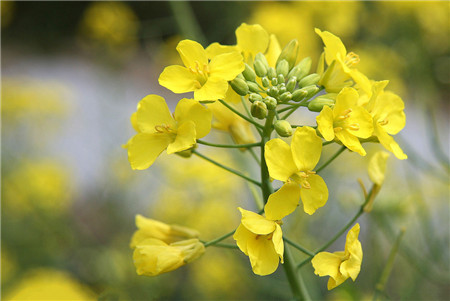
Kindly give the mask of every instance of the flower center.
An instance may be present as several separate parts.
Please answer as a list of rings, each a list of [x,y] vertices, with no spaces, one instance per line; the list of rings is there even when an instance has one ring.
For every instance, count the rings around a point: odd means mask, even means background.
[[[174,129],[172,129],[170,125],[162,124],[160,125],[156,125],[155,128],[156,132],[160,133],[169,134],[176,134],[176,130]]]
[[[349,118],[352,111],[352,109],[348,109],[341,112],[341,115],[337,116],[333,125],[334,127],[334,132],[336,133],[341,131],[345,129],[356,131],[360,129],[359,123],[355,123],[349,124],[347,119]]]
[[[200,62],[196,61],[195,60],[195,65],[188,68],[190,72],[197,76],[196,77],[197,82],[196,84],[197,88],[199,88],[205,84],[207,80],[210,73],[210,70],[208,64],[200,64]]]
[[[360,60],[358,55],[352,52],[349,52],[346,57],[345,59],[345,63],[348,67],[352,67],[357,64],[358,64]]]
[[[315,174],[317,172],[313,171],[300,171],[296,173],[292,175],[291,175],[290,179],[301,186],[301,188],[308,189],[312,188],[311,187],[310,183],[308,182],[308,178],[311,174]]]

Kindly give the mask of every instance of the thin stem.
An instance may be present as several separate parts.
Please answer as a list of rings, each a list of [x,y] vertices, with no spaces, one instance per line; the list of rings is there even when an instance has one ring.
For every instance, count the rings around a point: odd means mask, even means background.
[[[298,278],[298,274],[295,269],[293,257],[291,253],[287,244],[285,242],[284,253],[284,262],[283,266],[294,297],[294,300],[309,300],[309,295],[304,293],[304,291],[302,291],[300,282]]]
[[[300,245],[296,243],[285,237],[283,237],[284,242],[285,241],[292,246],[302,252],[306,254],[311,256],[315,256],[316,255],[312,252],[306,249]]]
[[[244,179],[252,183],[261,187],[262,185],[261,183],[247,176],[246,176],[239,172],[215,161],[201,154],[195,150],[193,150],[192,153],[214,164],[217,166],[222,168]]]
[[[322,146],[328,145],[334,142],[333,140],[329,141],[326,141],[322,143]]]
[[[248,144],[231,144],[233,145],[225,144],[217,144],[204,141],[198,139],[197,142],[197,143],[205,145],[214,147],[227,148],[249,148],[254,147],[261,146],[261,142]]]
[[[192,9],[190,5],[187,1],[167,1],[172,11],[180,31],[185,38],[189,38],[199,42],[204,45],[207,41],[199,25],[196,20],[195,16]]]
[[[271,184],[267,165],[265,159],[265,143],[270,139],[271,133],[273,129],[272,124],[274,116],[274,111],[270,110],[267,117],[263,132],[262,138],[261,157],[260,155],[261,165],[261,174],[262,192],[264,203],[266,203],[268,199],[270,194],[273,192],[273,188]]]
[[[252,148],[249,148],[248,150],[251,155],[255,160],[258,164],[259,166],[261,163],[261,162],[259,158],[257,156],[255,152]]]
[[[346,148],[345,146],[342,146],[334,155],[323,164],[316,170],[316,173],[318,173],[322,170],[337,158]]]
[[[255,121],[251,119],[244,115],[228,104],[224,101],[220,99],[218,101],[222,103],[223,105],[236,114],[245,120],[251,123],[257,127],[257,128],[262,129],[264,127]]]
[[[224,248],[231,249],[239,249],[239,247],[238,246],[234,244],[221,243],[217,243],[209,246]]]
[[[215,245],[220,242],[231,236],[235,233],[236,230],[234,230],[224,235],[210,241],[204,243],[204,246],[207,247]]]

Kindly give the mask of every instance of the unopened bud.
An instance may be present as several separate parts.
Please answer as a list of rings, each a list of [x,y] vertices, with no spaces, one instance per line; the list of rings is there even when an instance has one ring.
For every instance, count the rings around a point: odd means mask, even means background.
[[[274,76],[271,80],[272,85],[276,86],[278,83],[278,79],[275,77]]]
[[[254,67],[256,75],[260,77],[264,77],[267,73],[267,69],[261,61],[255,60],[254,63]]]
[[[277,66],[280,61],[285,60],[287,61],[288,65],[288,69],[290,69],[294,66],[297,59],[298,49],[298,41],[295,39],[289,42],[283,49],[279,56],[277,62]],[[285,76],[287,75],[286,73]]]
[[[286,92],[287,91],[286,87],[284,83],[283,82],[280,86],[279,84],[278,91],[279,89],[279,94],[282,94]]]
[[[253,102],[258,101],[262,101],[262,96],[256,93],[251,93],[249,96],[249,101],[253,103]]]
[[[259,84],[255,84],[257,83],[250,81],[248,81],[246,82],[248,86],[250,91],[253,92],[260,92],[261,90],[258,85]]]
[[[286,78],[289,72],[289,62],[288,64],[287,60],[283,59],[283,60],[277,62],[276,66],[276,70],[277,74],[282,74]]]
[[[264,102],[260,101],[256,101],[252,104],[251,109],[251,115],[256,118],[260,119],[264,119],[267,115],[268,114],[268,110],[266,105]]]
[[[292,92],[293,92],[296,86],[297,82],[297,78],[294,76],[291,78],[290,78],[286,85],[286,87],[287,91]]]
[[[323,97],[317,97],[309,102],[308,104],[308,108],[310,111],[319,112],[320,112],[325,105],[326,105],[332,108],[334,106],[335,102],[335,100],[329,98]]]
[[[270,82],[268,78],[267,77],[263,77],[262,79],[261,77],[262,85],[267,88],[268,87],[270,86]]]
[[[290,74],[290,78],[292,76],[296,76],[297,78],[297,80],[301,80],[304,77],[310,72],[312,61],[310,57],[307,57],[303,59],[293,68]],[[295,72],[292,72],[294,70],[295,68]]]
[[[312,86],[307,86],[301,89],[307,91],[307,96],[308,98],[316,94],[320,89],[315,85],[310,85]]]
[[[320,78],[320,75],[316,73],[314,73],[305,77],[301,80],[299,82],[299,87],[304,87],[317,84]]]
[[[302,100],[306,97],[308,93],[307,91],[303,89],[301,89],[294,91],[292,94],[292,100],[296,102],[298,102]]]
[[[230,82],[229,81],[230,85],[235,92],[240,95],[243,96],[247,95],[249,91],[249,88],[245,80],[242,79],[238,77],[236,78]]]
[[[273,86],[268,89],[268,94],[273,97],[277,97],[279,93],[279,91],[277,87]]]
[[[281,83],[285,83],[285,78],[283,74],[278,74],[277,79],[279,84]]]
[[[284,92],[280,97],[281,102],[287,102],[291,100],[292,98],[292,94],[289,92]]]
[[[245,68],[243,72],[242,73],[245,79],[248,81],[254,82],[256,79],[256,75],[254,70],[247,64],[245,64]]]
[[[277,76],[277,72],[276,71],[273,67],[269,67],[267,73],[268,78],[273,79],[271,78],[275,78]]]
[[[274,125],[275,130],[279,136],[284,137],[288,137],[292,136],[293,132],[293,130],[289,122],[285,120],[279,120],[275,122]]]
[[[274,98],[269,96],[265,98],[264,99],[263,101],[266,105],[268,110],[274,110],[276,108],[277,104],[277,100]]]

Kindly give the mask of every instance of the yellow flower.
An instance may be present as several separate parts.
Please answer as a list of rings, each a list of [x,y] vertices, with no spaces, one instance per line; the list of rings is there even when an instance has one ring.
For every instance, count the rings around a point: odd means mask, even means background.
[[[371,158],[369,162],[368,169],[368,173],[370,178],[372,182],[379,186],[381,186],[384,181],[385,177],[386,165],[389,155],[387,152],[381,151],[377,151]]]
[[[236,51],[229,52],[213,56],[209,58],[206,51],[199,43],[189,40],[181,40],[177,46],[177,50],[185,66],[174,65],[166,67],[161,74],[159,78],[159,83],[175,93],[182,93],[194,91],[194,99],[201,101],[214,100],[224,98],[228,88],[228,81],[232,80],[245,69],[243,59],[240,53]]]
[[[328,189],[323,179],[313,171],[320,158],[322,147],[322,141],[317,135],[314,129],[307,127],[301,127],[296,129],[290,146],[281,139],[273,139],[266,143],[265,148],[265,156],[270,176],[274,179],[285,182],[281,188],[270,196],[265,208],[267,218],[273,220],[279,220],[284,216],[293,212],[298,205],[299,200],[301,197],[305,213],[312,215],[319,208],[325,205],[328,198]]]
[[[325,54],[325,60],[328,66],[326,71],[322,75],[319,84],[324,86],[327,92],[332,93],[337,93],[344,87],[352,85],[351,79],[365,91],[371,90],[366,76],[353,67],[359,62],[359,56],[352,52],[348,53],[340,38],[327,31],[323,31],[323,32],[316,28],[315,31],[322,39],[325,46],[324,50]]]
[[[199,236],[198,231],[185,227],[177,225],[169,225],[156,220],[146,218],[141,215],[136,215],[136,225],[139,229],[134,233],[129,247],[134,248],[139,244],[146,239],[152,238],[160,240],[166,243],[171,243],[185,239],[190,238],[195,238]]]
[[[407,156],[400,147],[390,135],[394,135],[404,128],[406,122],[406,118],[404,112],[404,104],[401,98],[397,95],[389,91],[384,91],[384,89],[388,83],[388,81],[382,81],[373,83],[372,95],[369,101],[365,106],[368,112],[372,115],[374,134],[382,145],[389,151],[393,153],[399,160],[407,159]]]
[[[362,146],[358,138],[368,138],[373,134],[372,116],[362,107],[357,105],[359,96],[357,91],[355,89],[346,87],[338,94],[333,110],[328,106],[324,106],[321,112],[316,118],[318,129],[326,141],[330,141],[337,137],[345,146],[351,150],[359,153],[360,155],[365,156],[366,152]]]
[[[256,142],[256,140],[251,129],[251,124],[232,112],[220,103],[214,103],[207,106],[212,112],[213,116],[215,120],[211,126],[216,129],[225,131],[230,133],[235,143],[240,144],[247,144]]]
[[[148,95],[139,102],[136,114],[132,116],[131,120],[134,127],[138,132],[127,144],[129,161],[133,169],[143,170],[151,166],[155,160],[164,149],[167,149],[167,153],[171,154],[189,149],[195,145],[197,139],[206,136],[209,132],[211,127],[212,113],[206,108],[193,99],[181,99],[177,105],[173,116],[172,116],[164,99],[157,95]]]
[[[242,215],[241,223],[233,236],[240,250],[249,257],[252,267],[254,273],[263,276],[273,273],[277,269],[279,262],[279,258],[283,264],[284,244],[283,246],[282,231],[279,222],[266,218],[253,212],[238,208]]]
[[[360,227],[357,223],[348,233],[346,238],[345,251],[331,253],[327,252],[319,252],[311,261],[315,270],[315,274],[321,276],[330,276],[328,283],[328,291],[338,286],[350,277],[355,281],[360,271],[363,254],[361,244],[358,240],[358,236],[360,231]]]
[[[138,275],[154,276],[174,270],[200,257],[205,251],[204,245],[197,239],[192,239],[180,241],[169,244],[157,239],[149,238],[139,243],[134,249],[133,258],[136,269]]]

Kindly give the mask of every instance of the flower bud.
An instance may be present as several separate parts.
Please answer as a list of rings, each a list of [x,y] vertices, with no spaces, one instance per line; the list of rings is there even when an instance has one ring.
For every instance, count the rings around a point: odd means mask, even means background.
[[[307,91],[307,96],[308,98],[316,94],[319,90],[319,88],[315,85],[310,85],[312,86],[307,86],[301,89]]]
[[[276,71],[273,67],[269,67],[267,73],[267,77],[271,79],[276,77],[277,76],[277,72]]]
[[[277,100],[274,98],[269,96],[265,98],[264,99],[263,101],[266,105],[268,110],[274,110],[276,108],[277,104]]]
[[[272,85],[275,86],[278,84],[278,80],[277,77],[273,77],[271,80]]]
[[[283,74],[278,74],[277,79],[279,84],[281,83],[285,83],[285,78]]]
[[[298,84],[300,88],[301,87],[304,87],[317,84],[320,78],[320,75],[316,73],[314,73],[307,76],[300,80]]]
[[[243,72],[242,73],[245,79],[248,81],[254,82],[256,79],[256,75],[254,70],[247,64],[245,64],[245,68]]]
[[[308,93],[307,91],[303,89],[301,89],[294,91],[292,94],[292,100],[296,102],[298,102],[302,100],[306,97]]]
[[[273,97],[277,97],[279,93],[279,91],[277,87],[273,86],[268,89],[268,94]]]
[[[297,82],[297,78],[294,76],[290,78],[287,83],[286,86],[287,91],[292,92],[293,92],[296,86]]]
[[[288,69],[290,69],[294,66],[297,59],[298,49],[298,41],[295,39],[289,42],[283,49],[278,58],[277,63],[277,64],[283,60],[286,60],[288,64]],[[287,75],[286,73],[285,76]]]
[[[297,78],[297,80],[300,80],[310,72],[312,61],[310,57],[307,57],[302,60],[292,69],[289,77],[294,76],[298,77]],[[292,71],[295,69],[295,72]]]
[[[264,64],[264,63],[259,60],[255,60],[253,65],[257,76],[262,77],[264,77],[267,73],[267,68]]]
[[[326,106],[333,107],[335,103],[335,100],[325,97],[320,96],[312,100],[308,103],[308,108],[310,111],[319,112],[322,110],[323,106],[328,105]]]
[[[293,130],[289,122],[285,120],[277,120],[274,124],[275,131],[276,131],[279,136],[284,137],[288,137],[292,136],[293,132]]]
[[[258,85],[259,84],[254,83],[256,82],[247,81],[246,84],[247,82],[248,87],[251,92],[260,92],[261,90]]]
[[[238,77],[235,78],[235,79],[229,82],[230,85],[235,92],[240,95],[243,96],[247,95],[249,91],[249,88],[245,80],[242,79]]]
[[[279,92],[277,93],[280,95],[286,92],[287,90],[285,85],[284,83],[282,84],[278,87]]]
[[[278,74],[282,74],[286,78],[289,72],[289,64],[287,60],[283,59],[283,60],[277,62],[276,67],[276,73]]]
[[[283,102],[287,102],[292,99],[292,94],[289,92],[284,92],[280,97],[280,101]]]
[[[267,106],[264,102],[260,101],[256,101],[252,104],[251,109],[251,115],[256,118],[260,119],[264,119],[267,116],[268,112]]]
[[[255,55],[255,62],[256,60],[261,62],[265,67],[267,70],[269,67],[269,65],[267,60],[264,54],[260,52]]]
[[[262,84],[263,86],[267,88],[268,87],[270,86],[270,82],[268,78],[266,76],[261,78]]]
[[[258,101],[262,101],[262,96],[256,93],[251,93],[249,97],[249,101],[253,103],[253,102]]]

